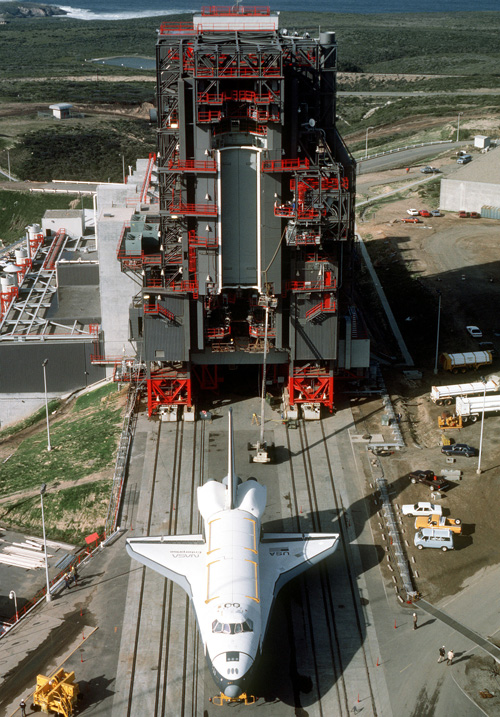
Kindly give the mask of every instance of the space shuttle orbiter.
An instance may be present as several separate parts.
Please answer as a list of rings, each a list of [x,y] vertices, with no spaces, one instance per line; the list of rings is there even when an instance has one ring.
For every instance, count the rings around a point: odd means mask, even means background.
[[[235,473],[232,413],[229,409],[228,473],[221,483],[211,479],[197,490],[198,507],[204,521],[204,535],[161,536],[127,539],[125,548],[131,557],[174,581],[186,591],[191,600],[211,673],[219,689],[230,699],[236,699],[249,689],[255,663],[261,652],[273,603],[280,589],[291,579],[334,552],[340,535],[332,533],[261,533],[261,521],[266,503],[266,488],[252,478],[242,483]]]

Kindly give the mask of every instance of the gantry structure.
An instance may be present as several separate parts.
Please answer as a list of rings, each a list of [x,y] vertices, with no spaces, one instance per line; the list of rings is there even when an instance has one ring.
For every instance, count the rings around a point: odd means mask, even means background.
[[[144,187],[156,173],[160,203],[135,214],[121,236],[118,255],[123,270],[139,276],[140,290],[130,310],[131,337],[146,368],[150,416],[168,406],[191,406],[200,392],[217,391],[232,370],[239,369],[240,376],[261,376],[264,354],[268,391],[283,394],[287,408],[304,403],[333,408],[337,378],[362,375],[369,362],[369,344],[352,297],[354,221],[355,164],[336,128],[336,91],[337,49],[334,32],[324,32],[317,38],[279,28],[278,15],[261,6],[243,7],[238,4],[232,7],[205,7],[188,23],[162,23],[157,36],[157,154],[150,158]]]

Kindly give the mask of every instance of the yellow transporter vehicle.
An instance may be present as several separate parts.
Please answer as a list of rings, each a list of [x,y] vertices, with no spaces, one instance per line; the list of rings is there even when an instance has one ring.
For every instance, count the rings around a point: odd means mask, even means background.
[[[415,523],[415,529],[427,528],[448,529],[455,533],[460,534],[462,531],[461,520],[448,517],[440,516],[436,514],[433,514],[429,516],[421,516],[416,518]]]
[[[79,693],[79,685],[74,681],[75,677],[75,672],[65,672],[62,668],[49,677],[38,675],[36,688],[33,697],[32,710],[42,709],[41,711],[48,714],[52,713],[56,713],[65,717],[72,717]]]

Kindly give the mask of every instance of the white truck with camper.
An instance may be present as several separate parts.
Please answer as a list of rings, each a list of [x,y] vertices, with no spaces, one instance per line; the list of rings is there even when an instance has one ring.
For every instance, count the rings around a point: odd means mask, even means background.
[[[451,405],[457,396],[468,396],[482,393],[486,390],[487,393],[496,392],[500,390],[500,378],[497,376],[492,376],[487,380],[486,384],[481,381],[474,382],[440,386],[432,386],[430,394],[431,399],[437,406]]]

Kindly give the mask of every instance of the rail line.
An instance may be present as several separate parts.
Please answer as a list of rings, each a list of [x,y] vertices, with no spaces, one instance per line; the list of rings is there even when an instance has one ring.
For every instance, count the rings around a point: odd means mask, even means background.
[[[278,492],[289,502],[288,515],[281,513],[285,531],[339,532],[341,543],[332,559],[310,570],[293,585],[297,599],[284,599],[281,620],[278,612],[274,618],[275,637],[288,635],[289,649],[288,671],[281,669],[282,680],[272,702],[259,702],[264,714],[284,716],[303,710],[313,717],[346,717],[351,714],[359,691],[363,691],[363,709],[368,717],[378,717],[365,646],[365,621],[359,599],[342,496],[343,484],[336,482],[335,444],[328,446],[323,422],[310,424],[301,421],[296,431],[280,427],[280,442],[288,448],[288,459],[281,466]],[[187,597],[181,588],[151,570],[137,568],[131,572],[132,587],[127,628],[130,632],[126,688],[121,710],[111,716],[146,714],[154,716],[198,717],[212,715],[213,709],[208,701],[211,688],[205,681],[208,676],[193,613]],[[137,511],[143,519],[135,534],[200,534],[201,520],[196,503],[196,488],[205,481],[205,467],[208,463],[208,425],[204,420],[192,424],[159,422],[148,435]],[[276,491],[277,467],[271,466],[261,477],[271,492]],[[225,439],[216,429],[214,461]],[[236,715],[249,709],[235,704]],[[281,647],[276,650],[277,660],[282,654]]]
[[[126,710],[121,713],[131,717],[137,714],[149,714],[153,717],[174,714],[179,717],[197,716],[199,709],[199,700],[204,691],[199,688],[200,668],[199,640],[187,597],[184,592],[170,581],[142,566],[141,573],[130,668]],[[199,521],[196,517],[195,492],[203,476],[205,433],[205,424],[192,424],[192,430],[185,430],[184,422],[165,424],[159,421],[155,436],[156,444],[150,477],[144,472],[141,490],[149,493],[147,504],[142,503],[143,535],[190,533],[199,529]],[[182,649],[181,661],[176,653]],[[186,481],[188,473],[192,479]]]
[[[351,713],[352,703],[356,696],[346,677],[350,659],[354,659],[351,634],[346,640],[345,631],[346,616],[349,610],[349,623],[354,623],[358,642],[356,653],[361,653],[365,676],[364,681],[368,686],[369,695],[364,695],[364,710],[369,700],[373,716],[378,717],[364,643],[363,624],[348,546],[349,540],[345,523],[342,499],[335,485],[334,475],[323,424],[321,421],[321,441],[316,441],[316,455],[323,453],[322,459],[327,464],[327,476],[321,475],[321,486],[315,475],[313,452],[310,447],[308,432],[312,430],[301,420],[292,440],[288,427],[285,434],[290,458],[290,473],[292,505],[292,512],[297,529],[301,531],[328,532],[332,530],[331,523],[336,521],[339,527],[334,530],[340,534],[339,550],[343,553],[342,570],[344,574],[341,582],[348,588],[349,600],[344,600],[347,604],[335,607],[339,584],[338,567],[334,578],[324,562],[301,581],[304,612],[306,618],[307,638],[310,648],[317,694],[315,706],[319,715],[326,717],[332,714],[343,716]],[[325,482],[329,483],[331,499],[327,507],[317,493],[325,494]],[[318,590],[312,589],[311,582],[318,581]],[[337,702],[336,709],[332,709],[333,694]],[[299,483],[304,484],[301,502]],[[300,621],[292,620],[292,625],[299,626]],[[321,654],[321,666],[317,656]],[[328,682],[329,671],[332,685]],[[296,708],[303,706],[297,703]]]

